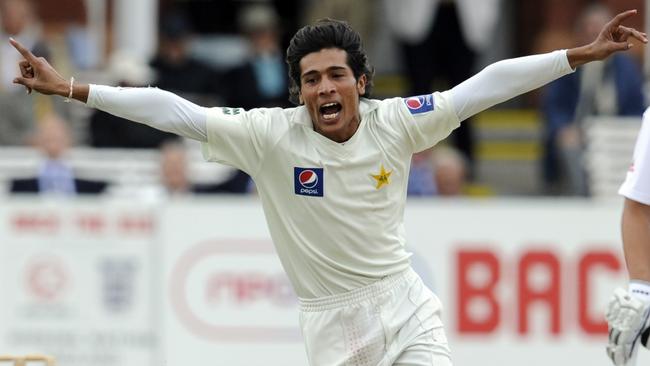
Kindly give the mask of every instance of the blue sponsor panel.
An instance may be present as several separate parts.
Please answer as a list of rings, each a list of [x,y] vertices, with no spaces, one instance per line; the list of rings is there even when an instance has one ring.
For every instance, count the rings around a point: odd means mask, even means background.
[[[426,94],[428,95],[412,96],[414,97],[402,98],[409,111],[412,115],[424,113],[429,112],[434,110],[434,98],[432,94]]]
[[[102,294],[104,305],[109,311],[117,313],[129,311],[132,308],[135,296],[135,283],[137,275],[137,265],[133,260],[123,259],[113,259],[107,258],[102,261],[99,268],[102,276]]]
[[[323,197],[324,176],[323,172],[323,168],[306,168],[294,167],[294,182],[295,194],[300,195],[308,196]]]

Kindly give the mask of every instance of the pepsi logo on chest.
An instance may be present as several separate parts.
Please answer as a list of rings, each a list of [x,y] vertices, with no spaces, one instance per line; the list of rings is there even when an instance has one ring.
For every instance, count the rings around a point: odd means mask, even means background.
[[[308,168],[294,167],[294,186],[295,194],[299,195],[321,197],[323,196],[324,176],[323,168]]]

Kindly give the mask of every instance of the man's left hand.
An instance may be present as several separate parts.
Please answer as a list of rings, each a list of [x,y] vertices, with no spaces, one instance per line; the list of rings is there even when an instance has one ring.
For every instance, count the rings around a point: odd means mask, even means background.
[[[646,303],[620,288],[615,291],[607,307],[605,316],[608,323],[609,331],[609,340],[607,348],[607,353],[615,366],[624,366],[633,358],[639,346],[642,332],[648,327],[648,320],[650,313],[650,304]]]
[[[596,39],[591,44],[581,47],[570,49],[567,53],[571,67],[573,68],[592,61],[602,60],[617,52],[631,49],[633,44],[628,41],[633,38],[643,43],[648,43],[647,35],[633,28],[627,27],[622,25],[623,21],[638,13],[637,10],[629,10],[617,15],[605,25]]]

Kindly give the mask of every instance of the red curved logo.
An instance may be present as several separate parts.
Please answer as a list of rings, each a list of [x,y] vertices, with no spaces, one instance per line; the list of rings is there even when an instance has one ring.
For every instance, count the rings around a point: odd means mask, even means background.
[[[27,287],[32,294],[37,298],[44,301],[53,301],[58,299],[67,288],[69,280],[67,272],[63,263],[59,259],[48,257],[42,257],[34,260],[27,264],[26,269],[26,277]]]
[[[295,342],[301,340],[300,329],[284,325],[293,320],[297,311],[296,298],[286,276],[279,265],[255,265],[250,262],[263,262],[277,259],[270,241],[233,240],[204,242],[193,246],[182,255],[175,264],[171,273],[169,294],[172,307],[180,322],[191,332],[199,337],[220,342]],[[262,310],[265,314],[261,321],[254,319]],[[288,316],[291,320],[285,321]]]
[[[316,173],[312,170],[303,170],[299,175],[299,181],[302,186],[309,189],[315,187],[318,183],[318,177]]]
[[[407,98],[406,104],[409,109],[413,109],[415,110],[421,108],[423,105],[423,100],[420,99],[420,97],[412,97],[408,99]]]

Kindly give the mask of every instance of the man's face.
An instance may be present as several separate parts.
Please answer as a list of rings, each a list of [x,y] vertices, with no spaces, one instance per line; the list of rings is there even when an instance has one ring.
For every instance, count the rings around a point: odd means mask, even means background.
[[[56,117],[52,116],[47,116],[40,120],[35,140],[36,144],[47,157],[54,160],[62,158],[66,151],[70,145],[70,136],[65,123]]]
[[[356,131],[360,123],[359,106],[359,96],[365,93],[366,76],[362,75],[359,80],[355,79],[352,69],[347,65],[347,51],[335,48],[329,48],[315,52],[309,53],[300,60],[301,79],[300,94],[300,100],[308,109],[315,131],[336,142],[346,142]]]
[[[0,22],[5,33],[9,35],[15,36],[21,33],[31,20],[31,4],[26,0],[2,0],[0,3]]]
[[[162,150],[161,174],[163,183],[170,193],[183,193],[187,191],[190,185],[187,174],[187,158],[184,152],[178,148],[174,147],[169,147]]]

